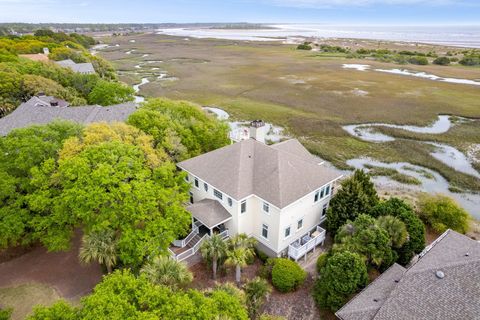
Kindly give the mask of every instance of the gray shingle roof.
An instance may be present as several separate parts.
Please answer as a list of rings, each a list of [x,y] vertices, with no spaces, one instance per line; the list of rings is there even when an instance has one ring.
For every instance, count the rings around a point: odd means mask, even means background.
[[[221,205],[218,201],[210,199],[204,199],[200,201],[191,205],[186,208],[191,214],[203,224],[209,228],[212,228],[232,218],[231,214]]]
[[[221,191],[238,200],[254,194],[280,208],[284,207],[326,184],[341,177],[340,173],[324,166],[318,164],[319,160],[314,157],[296,140],[271,146],[266,145],[253,139],[247,139],[179,163],[178,166],[210,184]]]
[[[448,230],[426,250],[419,260],[404,272],[403,276],[384,301],[382,300],[378,311],[362,319],[388,320],[395,319],[480,319],[480,243],[454,231]],[[337,312],[338,317],[345,320],[358,319],[357,314],[361,314],[363,308],[361,302],[373,299],[375,295],[382,295],[382,290],[365,290],[358,295],[350,302]],[[371,286],[375,289],[384,287],[389,278],[379,277]],[[443,272],[444,278],[439,278],[436,274],[437,270]]]
[[[46,96],[37,97],[35,96],[28,101],[22,104],[10,114],[0,119],[0,136],[5,136],[13,129],[25,127],[36,124],[46,124],[56,119],[68,120],[79,123],[84,124],[96,122],[104,122],[125,121],[131,113],[137,109],[135,103],[127,103],[105,107],[95,106],[63,107],[59,103],[59,107],[53,107],[46,102],[54,99],[59,100],[52,97]]]
[[[84,74],[91,74],[95,73],[95,70],[92,64],[93,63],[76,63],[70,59],[65,60],[57,61],[55,63],[62,67],[69,68],[73,71],[76,72]]]

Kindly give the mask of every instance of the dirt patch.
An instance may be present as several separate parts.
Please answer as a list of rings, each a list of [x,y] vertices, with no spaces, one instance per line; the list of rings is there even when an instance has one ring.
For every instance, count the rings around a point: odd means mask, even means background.
[[[314,282],[313,276],[309,274],[303,286],[297,291],[289,293],[281,293],[273,289],[271,294],[263,308],[263,312],[268,314],[282,316],[288,319],[307,319],[320,319],[320,313],[316,306],[311,293],[313,288]],[[194,273],[194,278],[190,288],[203,290],[214,287],[216,283],[235,282],[235,270],[232,268],[227,268],[224,272],[220,272],[217,278],[217,282],[212,280],[212,272],[203,261],[189,268]],[[262,267],[261,261],[256,259],[255,263],[246,267],[242,271],[242,284],[258,275]],[[327,317],[321,319],[331,319]]]
[[[20,246],[8,248],[0,252],[0,263],[3,263],[9,261],[27,253],[33,250],[39,246],[37,245],[33,245],[31,246]]]
[[[288,319],[296,319],[309,320],[320,319],[320,313],[316,305],[312,295],[312,292],[314,284],[314,278],[309,274],[303,286],[295,292],[287,293],[281,293],[275,290],[273,290],[266,304],[265,304],[263,312],[273,315],[282,316]]]
[[[37,247],[30,252],[9,261],[0,264],[0,288],[12,287],[27,283],[41,283],[55,288],[63,298],[74,300],[91,292],[92,288],[101,280],[102,272],[100,265],[92,264],[87,266],[80,263],[78,256],[81,236],[78,232],[73,239],[71,251],[65,252],[48,252],[44,247]]]

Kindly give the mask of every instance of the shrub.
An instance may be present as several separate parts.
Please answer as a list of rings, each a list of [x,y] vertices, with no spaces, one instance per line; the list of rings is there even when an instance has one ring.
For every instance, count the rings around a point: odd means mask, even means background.
[[[281,292],[289,292],[295,290],[302,285],[306,277],[306,272],[295,262],[288,259],[283,258],[279,258],[275,260],[272,270],[272,283],[275,288]]]
[[[472,56],[465,56],[464,58],[459,61],[459,63],[465,66],[476,66],[480,65],[480,57]]]
[[[425,195],[420,198],[418,205],[419,205],[419,212],[422,219],[432,227],[436,231],[441,233],[449,229],[455,230],[460,233],[464,234],[468,231],[470,218],[469,214],[452,199],[446,196],[440,195],[433,196],[429,195]]]
[[[409,57],[408,61],[410,64],[421,65],[428,65],[428,61],[426,57],[420,56],[415,56],[410,58]]]
[[[325,266],[330,255],[330,252],[324,252],[326,253],[322,253],[318,258],[316,264],[317,271],[319,274],[324,266],[325,268]]]
[[[451,61],[450,62],[450,58],[446,57],[439,57],[437,58],[432,62],[437,65],[441,65],[446,66],[444,65],[449,65]]]
[[[297,47],[297,50],[312,50],[312,48],[309,44],[305,43],[301,44],[300,43]]]
[[[346,251],[334,253],[327,261],[326,265],[322,268],[320,276],[315,285],[313,294],[315,300],[320,307],[329,309],[333,311],[337,310],[345,304],[353,293],[368,283],[368,277],[366,265],[360,255]]]
[[[260,271],[260,276],[266,279],[268,279],[271,277],[272,269],[275,263],[275,260],[277,259],[272,258],[268,258],[265,262]]]

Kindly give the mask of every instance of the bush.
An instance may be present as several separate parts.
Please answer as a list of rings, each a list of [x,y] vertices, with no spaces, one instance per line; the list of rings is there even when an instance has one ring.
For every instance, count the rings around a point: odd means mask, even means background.
[[[320,273],[323,268],[325,266],[330,255],[330,252],[324,252],[326,253],[322,253],[318,258],[316,264],[317,272]]]
[[[440,57],[436,58],[433,62],[434,64],[439,65],[446,66],[444,65],[449,65],[451,61],[450,58],[446,57]]]
[[[309,44],[305,43],[303,44],[301,44],[297,46],[297,50],[312,50],[312,48]]]
[[[275,288],[281,292],[289,292],[295,290],[302,285],[305,280],[306,276],[306,272],[295,262],[288,259],[283,258],[279,258],[275,260],[272,270],[272,283]]]
[[[428,65],[428,61],[426,57],[415,56],[410,58],[409,57],[408,61],[410,64],[421,65]]]
[[[459,61],[459,63],[465,66],[476,66],[480,65],[480,57],[472,56],[465,56],[464,58]]]
[[[363,260],[360,255],[346,251],[336,253],[329,257],[325,265],[321,270],[320,278],[317,281],[314,288],[314,299],[321,308],[325,308],[335,312],[347,302],[351,295],[368,283],[368,279],[367,268]]]
[[[265,262],[260,271],[260,276],[266,279],[268,279],[271,277],[272,269],[275,263],[275,260],[277,259],[272,258],[268,258]]]
[[[448,229],[454,230],[460,233],[464,234],[468,231],[470,218],[469,214],[452,199],[446,196],[440,195],[433,196],[429,195],[425,195],[420,198],[418,205],[419,205],[419,212],[422,219],[432,227],[437,232],[442,233]]]

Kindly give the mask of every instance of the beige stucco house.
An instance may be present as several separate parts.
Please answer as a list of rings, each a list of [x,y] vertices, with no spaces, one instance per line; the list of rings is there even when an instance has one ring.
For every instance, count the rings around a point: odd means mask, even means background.
[[[270,256],[289,256],[296,261],[325,240],[325,231],[320,225],[325,221],[327,208],[337,181],[342,175],[325,165],[321,160],[308,152],[299,141],[293,139],[270,145],[264,143],[265,132],[261,121],[254,121],[250,129],[250,138],[179,163],[178,167],[187,173],[187,181],[191,183],[190,200],[191,204],[187,208],[192,214],[193,221],[192,232],[186,239],[176,241],[175,245],[180,248],[184,247],[189,249],[179,253],[178,260],[182,260],[199,248],[201,240],[207,237],[214,232],[220,233],[225,237],[240,233],[244,233],[257,239],[259,248]]]

